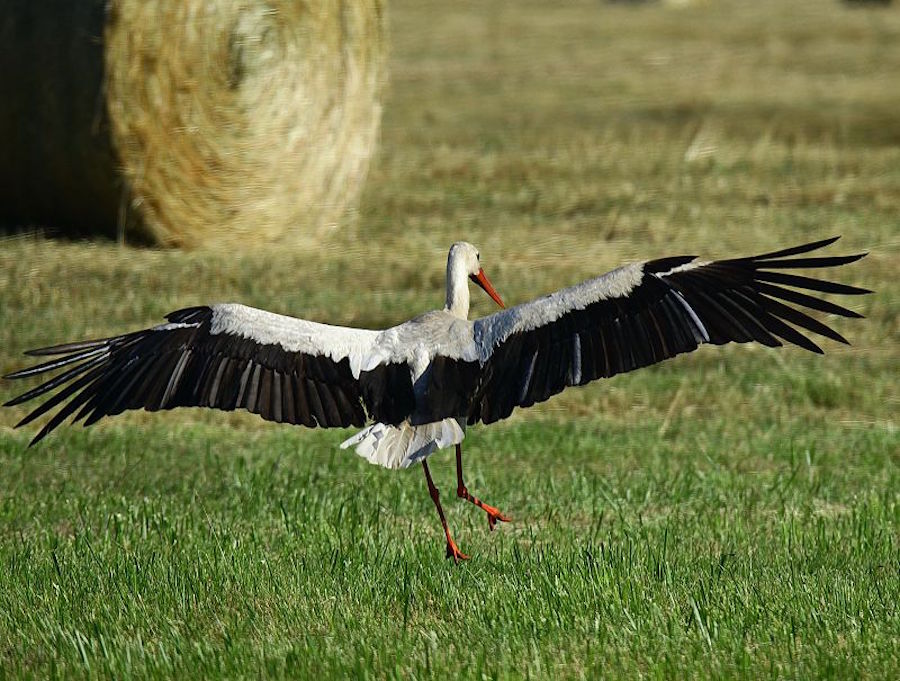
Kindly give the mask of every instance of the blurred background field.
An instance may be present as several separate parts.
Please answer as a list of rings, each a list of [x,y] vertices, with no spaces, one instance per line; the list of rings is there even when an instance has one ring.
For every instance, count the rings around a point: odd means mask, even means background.
[[[455,570],[443,562],[439,527],[418,470],[388,473],[335,449],[345,433],[302,431],[241,415],[195,411],[124,415],[87,431],[63,429],[34,450],[24,449],[35,428],[12,430],[25,408],[0,410],[0,667],[13,675],[250,675],[262,665],[271,676],[415,675],[729,677],[889,677],[898,667],[900,584],[898,386],[900,343],[900,10],[858,8],[823,0],[744,3],[711,1],[678,8],[654,3],[394,2],[389,11],[390,81],[378,150],[355,223],[301,239],[295,248],[174,251],[23,235],[0,240],[0,373],[23,366],[22,350],[65,340],[101,336],[156,323],[170,310],[205,302],[236,301],[325,322],[384,327],[443,303],[445,250],[457,238],[475,242],[498,290],[511,305],[633,260],[685,253],[709,257],[750,254],[842,233],[834,253],[869,251],[867,259],[828,275],[876,291],[848,304],[867,319],[834,321],[853,346],[825,342],[826,355],[743,346],[711,349],[562,395],[496,426],[469,431],[469,488],[517,519],[490,535],[475,511],[447,501],[457,541],[475,559]],[[437,484],[452,491],[450,457],[435,458]],[[490,300],[477,296],[474,314],[490,313]],[[3,382],[0,401],[19,387]]]

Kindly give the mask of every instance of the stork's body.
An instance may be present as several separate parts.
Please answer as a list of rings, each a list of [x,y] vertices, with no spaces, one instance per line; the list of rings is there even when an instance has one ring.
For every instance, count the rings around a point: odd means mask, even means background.
[[[343,448],[354,446],[359,454],[371,462],[390,468],[404,468],[439,449],[460,443],[464,437],[466,420],[463,414],[434,420],[439,416],[429,404],[432,367],[436,357],[468,358],[477,362],[477,357],[472,353],[473,323],[444,309],[426,313],[384,332],[377,345],[379,349],[370,361],[382,360],[381,353],[389,357],[401,358],[409,368],[414,401],[411,413],[398,425],[376,422],[342,444]]]
[[[28,353],[55,358],[7,377],[22,378],[64,368],[63,372],[7,403],[13,406],[60,388],[19,423],[23,425],[56,407],[61,407],[34,438],[39,440],[70,416],[87,424],[128,409],[160,410],[183,406],[201,406],[227,410],[244,408],[269,420],[313,427],[366,427],[344,442],[370,461],[389,468],[403,468],[420,461],[446,535],[448,557],[463,558],[450,535],[426,459],[437,450],[456,446],[457,494],[486,511],[490,526],[509,518],[469,494],[463,479],[461,445],[467,425],[494,422],[570,387],[639,368],[694,350],[704,343],[755,342],[777,347],[783,340],[815,352],[822,350],[794,326],[846,343],[838,333],[790,304],[848,317],[860,317],[855,312],[802,291],[863,294],[864,289],[786,273],[782,269],[838,266],[859,259],[863,255],[790,258],[832,243],[831,239],[748,258],[698,263],[693,256],[677,256],[628,265],[566,289],[470,322],[468,279],[477,282],[502,308],[504,304],[483,272],[477,250],[463,241],[453,245],[448,256],[446,306],[382,331],[331,326],[234,304],[188,308],[168,315],[168,323],[116,337],[50,347]]]

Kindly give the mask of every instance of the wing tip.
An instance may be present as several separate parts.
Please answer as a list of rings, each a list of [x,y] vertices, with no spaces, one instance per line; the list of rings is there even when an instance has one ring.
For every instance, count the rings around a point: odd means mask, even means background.
[[[50,431],[43,427],[30,441],[27,446],[29,448],[33,447],[43,440]]]
[[[775,258],[781,258],[805,253],[832,245],[841,238],[841,234],[837,236],[810,242],[757,255],[744,258],[744,260],[757,261]]]
[[[79,341],[26,350],[23,354],[27,356],[38,357],[54,355],[60,355],[95,349],[107,344],[112,339],[108,338],[84,341]]]
[[[16,380],[28,377],[42,372],[39,368],[37,371],[35,367],[28,367],[8,373],[2,376],[2,379],[7,380]]]

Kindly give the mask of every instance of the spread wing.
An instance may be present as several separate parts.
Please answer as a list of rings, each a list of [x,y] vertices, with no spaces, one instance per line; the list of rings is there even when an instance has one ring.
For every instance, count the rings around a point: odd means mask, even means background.
[[[637,369],[695,349],[702,343],[755,342],[778,347],[785,341],[817,353],[823,350],[794,326],[847,344],[839,333],[797,308],[805,308],[852,318],[862,315],[803,291],[842,294],[864,294],[870,291],[851,286],[782,272],[786,269],[833,267],[856,261],[865,255],[789,258],[833,243],[838,237],[752,257],[697,263],[694,256],[678,256],[625,266],[594,279],[475,321],[474,335],[482,361],[477,381],[473,381],[467,421],[489,423],[508,417],[515,407],[527,407],[544,400],[570,386]]]
[[[36,443],[70,416],[88,426],[103,417],[134,409],[158,410],[186,406],[209,407],[228,411],[242,408],[271,421],[315,427],[363,426],[368,415],[386,423],[400,423],[415,407],[409,368],[405,363],[386,360],[364,372],[361,368],[378,343],[380,332],[321,324],[235,304],[188,308],[167,315],[168,323],[115,337],[32,350],[27,354],[54,358],[4,377],[18,379],[62,369],[65,370],[5,404],[16,405],[60,389],[18,423],[24,425],[57,407],[61,407],[32,440]]]

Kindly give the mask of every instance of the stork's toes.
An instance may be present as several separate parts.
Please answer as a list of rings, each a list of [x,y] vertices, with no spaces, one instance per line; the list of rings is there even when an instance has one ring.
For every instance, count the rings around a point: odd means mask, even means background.
[[[448,538],[448,541],[446,547],[446,557],[454,559],[454,563],[458,563],[462,560],[468,560],[469,556],[461,552],[453,540]]]
[[[493,530],[497,521],[504,522],[509,522],[513,521],[510,517],[506,516],[497,508],[485,503],[476,497],[470,494],[464,484],[460,483],[457,489],[457,493],[458,497],[465,499],[486,512],[488,517],[489,530]]]
[[[492,531],[498,521],[503,522],[511,522],[513,519],[505,515],[497,508],[476,499],[470,497],[470,499],[487,513],[489,528]]]
[[[495,508],[491,507],[485,507],[488,517],[489,530],[493,531],[497,521],[504,522],[511,522],[513,519],[505,515]]]

